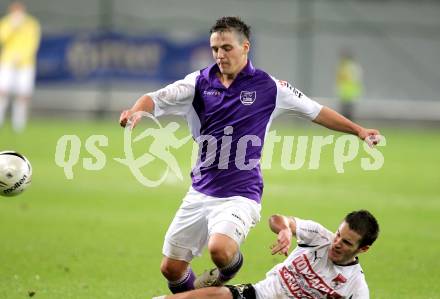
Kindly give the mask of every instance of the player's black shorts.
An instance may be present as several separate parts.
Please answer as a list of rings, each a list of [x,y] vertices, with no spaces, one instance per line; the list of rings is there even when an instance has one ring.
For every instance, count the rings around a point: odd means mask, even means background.
[[[239,285],[225,285],[231,292],[232,293],[233,299],[256,299],[256,296],[254,287],[250,284],[241,284]]]

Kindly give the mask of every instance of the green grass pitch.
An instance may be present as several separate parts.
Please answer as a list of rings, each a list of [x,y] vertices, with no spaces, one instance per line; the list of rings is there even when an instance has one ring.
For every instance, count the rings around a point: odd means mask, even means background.
[[[171,180],[156,188],[146,188],[137,182],[127,167],[112,160],[123,156],[123,130],[114,122],[33,121],[25,133],[15,136],[8,127],[0,129],[0,150],[12,149],[23,153],[29,158],[34,168],[32,186],[23,194],[14,198],[0,198],[0,298],[14,299],[23,298],[74,299],[146,298],[167,293],[166,284],[159,271],[163,236],[189,185],[190,157],[191,144],[186,145],[179,150],[172,150],[183,169],[184,181]],[[363,171],[360,167],[361,154],[345,166],[345,174],[336,173],[332,158],[333,146],[323,148],[319,170],[310,170],[305,166],[298,170],[290,171],[282,169],[279,162],[279,150],[275,153],[272,168],[264,171],[265,187],[261,222],[251,232],[242,248],[246,263],[232,283],[257,282],[276,263],[282,261],[282,256],[270,256],[269,246],[276,239],[267,226],[267,217],[276,212],[319,221],[330,229],[336,228],[344,214],[354,209],[367,208],[376,215],[381,225],[381,235],[368,254],[359,256],[371,290],[371,298],[395,299],[440,298],[440,264],[438,255],[440,251],[440,133],[438,129],[380,128],[387,139],[387,146],[380,148],[386,161],[378,171]],[[73,168],[74,180],[67,180],[62,169],[56,165],[54,157],[57,140],[64,134],[78,134],[82,143],[80,160]],[[101,148],[107,158],[105,167],[98,171],[85,170],[82,166],[82,158],[91,157],[84,147],[87,137],[100,134],[107,136],[110,145]],[[330,135],[335,133],[309,125],[298,127],[284,123],[276,126],[280,135]],[[193,267],[198,274],[211,265],[206,254],[194,261]],[[146,167],[144,173],[152,177],[160,175],[165,166],[159,162]],[[185,137],[186,129],[178,133]]]

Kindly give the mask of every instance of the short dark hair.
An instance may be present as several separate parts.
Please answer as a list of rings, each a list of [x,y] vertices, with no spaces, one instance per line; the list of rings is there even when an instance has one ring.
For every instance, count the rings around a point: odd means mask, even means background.
[[[359,248],[367,245],[372,245],[377,238],[379,233],[379,226],[377,221],[373,215],[369,211],[365,210],[360,210],[358,211],[354,211],[350,213],[346,216],[344,220],[349,226],[349,228],[357,233],[361,236],[359,243]]]
[[[215,32],[235,31],[237,33],[248,40],[250,40],[251,30],[250,26],[249,26],[242,21],[239,17],[235,17],[225,16],[227,17],[222,17],[217,20],[215,24],[211,27],[210,32],[211,34]]]

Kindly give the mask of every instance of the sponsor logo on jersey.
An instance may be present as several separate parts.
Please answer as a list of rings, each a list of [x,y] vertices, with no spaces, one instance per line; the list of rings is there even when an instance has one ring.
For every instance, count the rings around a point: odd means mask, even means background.
[[[342,284],[346,283],[347,282],[347,278],[343,276],[343,275],[339,273],[336,277],[332,279],[332,282],[335,288],[337,288]]]
[[[256,91],[241,91],[240,96],[240,101],[241,101],[243,105],[250,105],[254,103],[256,99]]]
[[[295,95],[296,96],[299,98],[301,98],[303,94],[297,89],[295,88],[294,87],[293,92]]]
[[[278,80],[278,81],[282,87],[286,87],[290,89],[292,89],[292,86],[286,81],[282,80]]]
[[[203,94],[206,96],[218,96],[220,95],[220,91],[216,90],[204,90]]]
[[[301,255],[292,261],[291,265],[282,267],[279,271],[279,275],[290,293],[292,294],[294,298],[307,298],[314,299],[321,298],[338,299],[343,297],[333,289],[327,285],[321,277],[314,271],[305,255]]]
[[[304,228],[300,228],[301,230],[307,232],[312,233],[316,233],[317,235],[318,231],[317,229]]]
[[[346,278],[341,274],[339,273],[332,281],[336,283],[345,283],[347,282],[347,278]]]
[[[285,87],[290,89],[294,94],[296,96],[299,98],[301,98],[303,94],[298,89],[294,88],[291,84],[286,81],[282,80],[278,80],[278,81],[282,87]]]

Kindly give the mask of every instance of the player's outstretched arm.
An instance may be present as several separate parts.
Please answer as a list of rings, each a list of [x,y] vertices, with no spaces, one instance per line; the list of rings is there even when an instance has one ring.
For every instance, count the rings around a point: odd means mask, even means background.
[[[313,121],[316,123],[326,127],[330,129],[338,131],[352,134],[356,135],[361,139],[366,141],[369,146],[373,146],[380,142],[380,132],[375,129],[370,129],[364,128],[348,119],[332,109],[327,107],[323,107],[317,117]]]
[[[126,126],[130,118],[133,114],[137,112],[142,111],[150,113],[153,112],[154,108],[154,103],[151,97],[147,95],[143,95],[137,100],[131,109],[122,111],[122,112],[120,116],[119,122],[122,127]],[[131,120],[132,122],[132,128],[136,125],[140,118],[140,116],[136,118]]]
[[[277,242],[271,246],[271,251],[272,255],[277,254],[282,254],[287,256],[291,245],[292,236],[296,236],[296,223],[294,218],[281,215],[272,215],[269,219],[269,225],[272,231],[277,234]]]

